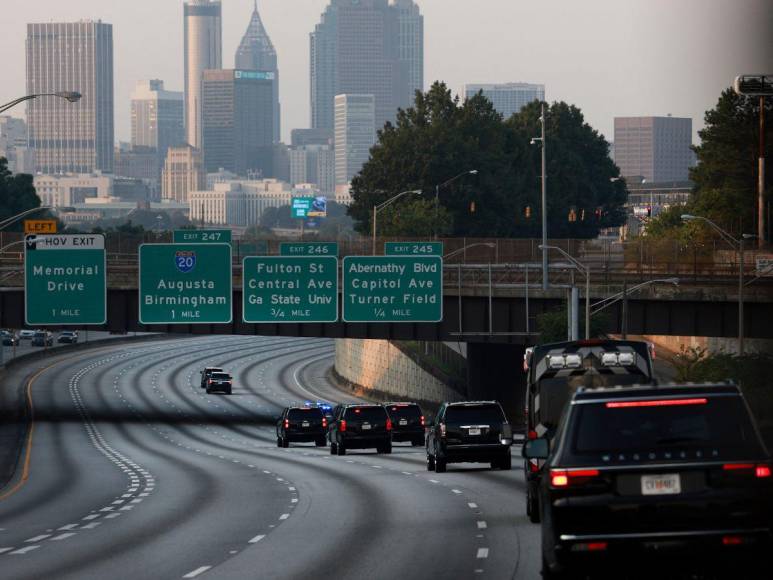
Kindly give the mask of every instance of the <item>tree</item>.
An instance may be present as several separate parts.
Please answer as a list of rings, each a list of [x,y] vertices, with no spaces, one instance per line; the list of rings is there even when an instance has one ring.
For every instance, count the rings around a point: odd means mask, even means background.
[[[557,342],[562,342],[567,340],[567,334],[568,318],[566,304],[563,307],[538,314],[536,319],[539,336],[539,343],[543,344]],[[610,325],[609,317],[604,313],[600,313],[590,317],[590,337],[594,337],[604,336],[608,330]],[[585,323],[584,310],[582,310],[578,319],[579,335],[585,337]]]
[[[6,219],[30,209],[42,206],[40,199],[37,195],[33,183],[33,176],[26,174],[12,174],[8,169],[7,159],[0,156],[0,219]],[[22,226],[16,226],[17,229]]]
[[[536,236],[540,231],[540,150],[529,142],[539,131],[539,103],[533,103],[506,121],[481,94],[461,102],[453,97],[445,85],[436,82],[427,93],[417,92],[414,107],[399,111],[395,127],[389,123],[380,131],[369,160],[352,182],[353,202],[348,213],[355,219],[357,230],[364,234],[370,233],[373,206],[404,190],[422,190],[427,209],[434,201],[436,187],[462,172],[477,169],[477,175],[467,175],[438,190],[440,203],[448,212],[449,234],[457,236],[484,237],[504,236],[519,237]],[[548,110],[549,236],[593,237],[600,228],[623,223],[624,183],[609,181],[620,173],[608,156],[608,146],[604,138],[586,124],[579,109],[563,103],[555,103]],[[417,230],[399,229],[402,235],[421,235],[427,230],[425,222],[416,222]],[[395,203],[394,212],[416,201],[406,198]],[[569,222],[569,213],[574,208],[577,221]]]
[[[438,206],[436,217],[435,202],[425,199],[409,199],[401,203],[397,203],[384,209],[378,216],[378,234],[382,236],[391,236],[395,237],[408,236],[431,237],[436,232],[440,235],[446,235],[452,231],[452,219],[448,210],[442,206]]]

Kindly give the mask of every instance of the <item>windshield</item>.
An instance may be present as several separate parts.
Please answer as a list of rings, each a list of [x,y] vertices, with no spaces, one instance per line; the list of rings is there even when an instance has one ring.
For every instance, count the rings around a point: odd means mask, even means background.
[[[391,405],[387,407],[387,411],[391,418],[419,419],[421,416],[420,408],[416,405]]]
[[[499,405],[486,404],[488,405],[475,405],[451,406],[446,410],[444,422],[450,425],[484,425],[499,424],[506,420]]]
[[[295,409],[290,409],[288,413],[288,419],[293,420],[322,420],[322,413],[320,409],[316,408],[297,408]]]
[[[571,454],[584,457],[591,456],[612,462],[679,459],[723,459],[756,456],[763,452],[741,397],[714,397],[705,399],[706,403],[685,405],[609,408],[605,403],[577,405],[572,423]]]
[[[211,378],[218,380],[230,380],[230,375],[226,373],[211,373]]]

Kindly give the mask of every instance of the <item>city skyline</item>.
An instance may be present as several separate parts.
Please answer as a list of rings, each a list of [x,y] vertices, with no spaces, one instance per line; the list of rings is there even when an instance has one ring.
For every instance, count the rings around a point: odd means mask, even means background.
[[[569,101],[582,109],[589,123],[611,140],[614,116],[675,116],[692,118],[694,133],[703,127],[703,113],[714,105],[721,90],[729,86],[736,74],[765,69],[770,57],[765,45],[765,23],[770,23],[773,7],[761,0],[703,2],[687,0],[676,5],[665,0],[616,2],[605,0],[574,7],[556,1],[540,3],[540,9],[503,0],[488,0],[489,8],[498,10],[502,18],[490,19],[482,12],[469,11],[469,3],[461,0],[419,0],[425,27],[425,87],[435,80],[442,80],[453,90],[467,83],[535,82],[550,86],[549,99]],[[0,93],[2,103],[24,94],[24,39],[27,23],[101,18],[113,25],[116,37],[115,74],[116,140],[128,140],[130,124],[128,102],[137,80],[152,78],[163,79],[169,90],[182,90],[183,2],[152,3],[138,0],[130,7],[121,5],[108,10],[97,0],[74,0],[68,3],[26,3],[6,15],[4,48],[7,72]],[[260,15],[274,42],[282,74],[282,141],[289,141],[290,130],[309,126],[308,37],[328,4],[327,0],[301,0],[288,20],[286,0],[260,0]],[[223,52],[234,55],[253,10],[253,0],[224,0],[223,5]],[[738,38],[735,51],[725,50],[717,38]],[[552,22],[546,37],[540,33],[539,21]],[[15,116],[24,117],[24,107],[10,111]],[[656,44],[652,42],[654,28],[658,31]],[[474,43],[474,37],[487,42]],[[157,17],[148,21],[149,12]]]

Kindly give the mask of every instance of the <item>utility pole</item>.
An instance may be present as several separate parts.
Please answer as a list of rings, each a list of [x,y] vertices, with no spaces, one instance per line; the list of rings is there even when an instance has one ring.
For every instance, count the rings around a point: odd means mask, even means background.
[[[542,258],[543,290],[547,290],[549,286],[548,273],[547,211],[546,194],[546,153],[545,130],[545,107],[544,102],[541,105],[541,115],[540,119],[541,123],[541,195],[542,229],[542,243],[543,247],[542,254]]]
[[[628,313],[627,290],[627,281],[623,282],[622,310],[621,315],[621,336],[624,340],[627,338],[628,320]]]
[[[765,217],[765,96],[760,95],[759,100],[760,113],[759,122],[759,149],[758,172],[758,230],[757,234],[759,247],[764,248],[766,239]]]

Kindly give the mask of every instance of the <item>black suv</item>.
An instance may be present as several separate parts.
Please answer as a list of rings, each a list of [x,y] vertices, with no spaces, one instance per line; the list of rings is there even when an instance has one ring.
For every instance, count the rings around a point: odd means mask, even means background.
[[[315,442],[316,446],[321,447],[326,446],[327,420],[321,408],[315,407],[309,407],[291,406],[284,409],[277,423],[276,429],[277,435],[277,446],[287,448],[290,442]]]
[[[415,403],[397,402],[383,404],[392,422],[392,442],[399,442],[410,441],[412,446],[416,447],[424,445],[425,439],[425,418],[419,405]]]
[[[336,407],[334,411],[334,419],[329,428],[328,434],[331,454],[344,455],[348,449],[359,449],[376,448],[378,453],[391,453],[392,449],[391,435],[392,427],[392,422],[383,406],[372,404],[343,404]]]
[[[31,345],[34,346],[38,346],[42,347],[53,346],[54,340],[52,333],[48,331],[36,331],[32,338]]]
[[[548,459],[538,491],[542,522],[543,579],[574,578],[580,569],[584,574],[618,559],[630,564],[637,555],[636,566],[662,561],[658,556],[674,554],[680,559],[669,559],[669,574],[683,564],[691,574],[711,565],[713,574],[724,564],[732,566],[729,577],[750,578],[745,566],[754,567],[755,553],[770,553],[773,522],[773,482],[770,459],[743,398],[736,386],[724,384],[584,389],[577,390],[565,411],[553,440],[541,438],[526,442],[523,453],[526,458]]]
[[[212,373],[217,372],[221,373],[224,372],[222,368],[218,367],[206,367],[200,372],[201,378],[200,386],[202,389],[206,388],[208,379]]]
[[[213,392],[222,392],[230,395],[232,392],[232,377],[228,373],[222,372],[211,372],[208,376],[205,387],[207,395]]]
[[[512,444],[512,430],[499,403],[495,401],[444,403],[441,407],[435,420],[430,426],[426,437],[427,470],[440,473],[445,472],[448,463],[469,462],[490,463],[492,468],[511,469],[511,461],[510,448]]]

